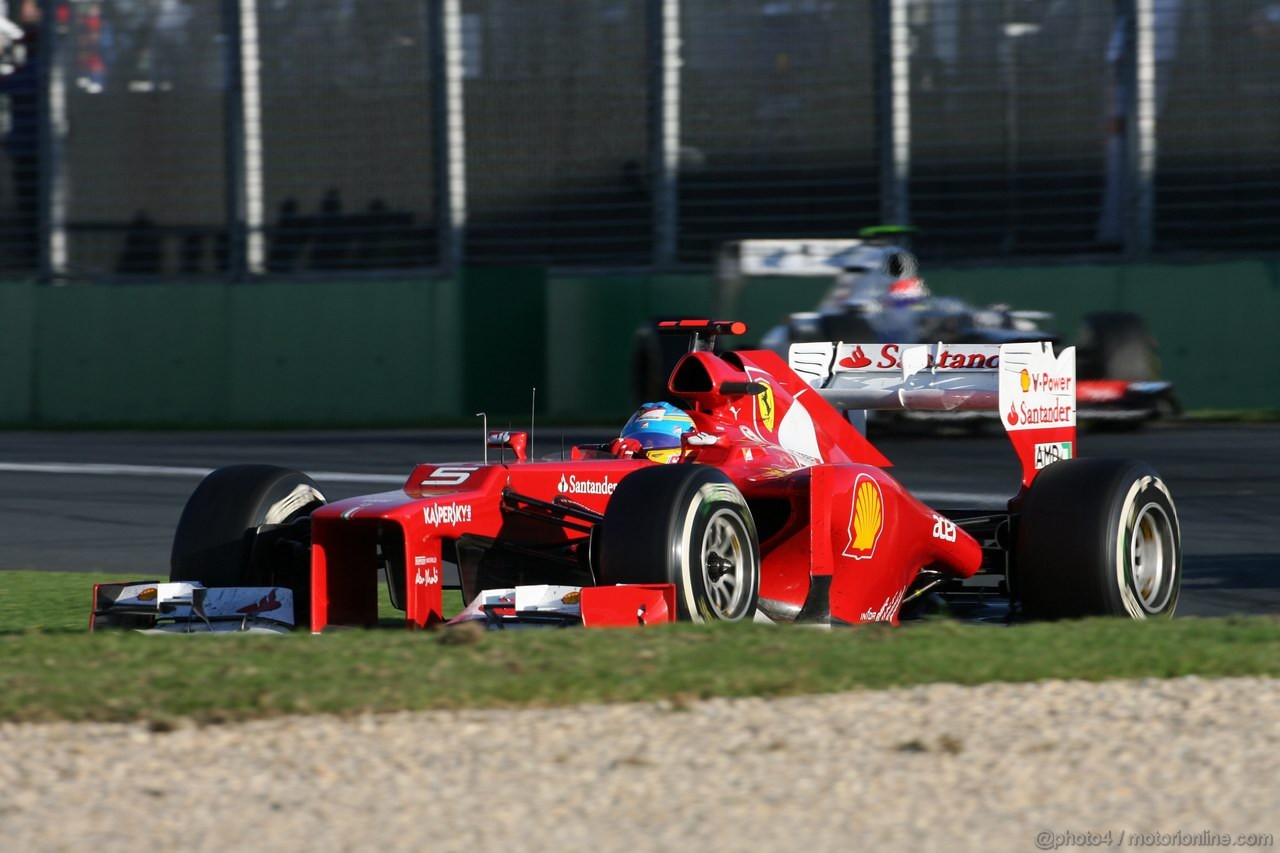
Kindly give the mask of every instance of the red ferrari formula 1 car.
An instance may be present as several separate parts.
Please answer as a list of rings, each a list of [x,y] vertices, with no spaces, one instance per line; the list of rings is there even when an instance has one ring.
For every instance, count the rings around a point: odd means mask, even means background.
[[[379,574],[411,627],[443,623],[442,591],[452,563],[468,609],[454,620],[480,619],[495,625],[536,622],[631,625],[680,619],[820,623],[898,622],[905,608],[940,597],[955,604],[996,595],[1008,602],[1008,618],[1113,615],[1140,618],[1170,616],[1180,592],[1181,546],[1177,515],[1168,489],[1150,466],[1130,460],[1076,458],[1074,351],[1056,356],[1048,343],[938,346],[830,342],[794,344],[786,361],[772,351],[715,351],[715,337],[745,332],[741,322],[668,321],[662,331],[687,336],[691,347],[670,376],[669,389],[686,407],[653,404],[638,412],[618,440],[541,460],[528,459],[525,433],[490,434],[503,459],[417,465],[398,490],[326,504],[316,484],[300,472],[267,466],[233,466],[212,472],[192,494],[176,530],[170,582],[101,585],[96,592],[95,623],[152,627],[166,621],[176,630],[235,630],[296,621],[317,633],[333,625],[371,625],[377,621]],[[997,409],[1021,463],[1023,488],[1002,510],[927,506],[892,478],[889,461],[851,424],[846,411],[872,408],[927,410]]]

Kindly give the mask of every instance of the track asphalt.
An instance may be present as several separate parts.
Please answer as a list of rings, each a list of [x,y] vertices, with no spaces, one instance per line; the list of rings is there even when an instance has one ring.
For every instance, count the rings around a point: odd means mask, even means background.
[[[171,536],[186,499],[205,470],[242,461],[277,464],[311,473],[330,499],[394,489],[415,462],[479,459],[482,452],[479,430],[264,432],[0,432],[0,569],[114,572],[124,577],[167,576]],[[1128,433],[1086,432],[1079,438],[1081,455],[1140,458],[1156,466],[1174,493],[1183,530],[1185,575],[1179,615],[1280,612],[1280,425],[1169,425]],[[1017,489],[1017,468],[1010,445],[1001,435],[873,436],[904,484],[935,506],[994,505]],[[606,440],[611,433],[600,429],[544,427],[536,435],[535,455],[558,454],[562,444]]]

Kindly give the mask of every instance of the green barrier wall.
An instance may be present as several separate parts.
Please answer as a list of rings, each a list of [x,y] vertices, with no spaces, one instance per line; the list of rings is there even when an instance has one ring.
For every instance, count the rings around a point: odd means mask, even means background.
[[[26,283],[0,284],[0,423],[26,423],[32,420],[32,380],[36,362],[34,345],[36,286]]]
[[[652,317],[663,315],[708,316],[712,295],[711,280],[705,276],[598,276],[553,279],[548,290],[548,339],[553,343],[547,352],[550,414],[567,419],[598,419],[602,417],[625,417],[632,410],[630,356],[634,331]]]
[[[935,292],[953,294],[981,302],[1006,302],[1014,306],[1054,311],[1058,330],[1072,340],[1084,314],[1094,310],[1127,310],[1141,314],[1157,339],[1163,375],[1174,382],[1186,408],[1280,408],[1280,373],[1268,367],[1280,322],[1280,264],[1261,261],[1195,265],[1092,266],[987,270],[940,270],[925,278]]]
[[[714,295],[711,276],[549,276],[540,269],[475,269],[454,280],[421,279],[235,284],[166,284],[49,287],[23,283],[0,283],[0,423],[12,426],[129,424],[138,426],[393,425],[470,421],[475,411],[488,411],[493,426],[525,423],[532,387],[537,387],[539,418],[615,420],[631,411],[629,360],[633,332],[648,318],[661,315],[708,316]],[[1087,310],[1130,309],[1144,315],[1160,343],[1163,366],[1188,408],[1280,408],[1280,373],[1271,368],[1270,352],[1280,320],[1280,265],[1261,261],[1220,264],[933,269],[926,279],[935,292],[1057,313],[1058,327],[1069,339]],[[825,285],[820,280],[779,280],[750,282],[732,319],[746,319],[755,338],[790,311],[812,309]]]
[[[545,271],[538,269],[495,269],[464,270],[460,295],[461,310],[455,323],[461,333],[462,363],[451,370],[450,376],[462,376],[464,409],[458,415],[487,412],[491,428],[506,426],[506,416],[522,412],[525,424],[532,404],[532,388],[546,389],[545,372],[548,337],[547,310],[548,300]],[[443,365],[433,373],[443,376],[447,366]],[[538,408],[545,410],[545,396]]]
[[[400,424],[454,416],[462,408],[459,309],[455,283],[420,280],[352,283],[216,284],[44,287],[0,284],[0,391],[0,421],[12,425],[285,425]]]

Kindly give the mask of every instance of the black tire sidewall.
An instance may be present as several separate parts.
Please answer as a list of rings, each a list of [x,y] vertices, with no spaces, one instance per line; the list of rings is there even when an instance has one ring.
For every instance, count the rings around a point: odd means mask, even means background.
[[[248,575],[253,532],[266,523],[287,523],[309,513],[326,501],[314,481],[297,470],[265,465],[236,465],[217,469],[207,476],[189,498],[175,531],[171,559],[170,581],[198,581],[207,587],[250,586],[256,581]]]
[[[760,584],[760,556],[756,528],[747,503],[730,479],[718,469],[692,465],[671,465],[640,469],[622,480],[607,506],[601,534],[599,580],[602,584],[631,583],[670,583],[676,587],[677,615],[682,621],[705,622],[711,616],[705,569],[702,560],[703,543],[712,520],[723,513],[738,527],[745,557],[744,590],[731,617],[720,621],[749,621],[755,616]]]
[[[759,586],[759,557],[754,523],[745,501],[732,483],[704,482],[686,492],[686,501],[676,504],[687,509],[685,514],[673,513],[673,527],[671,565],[676,569],[673,581],[677,581],[677,598],[682,616],[695,622],[748,620],[754,616]],[[722,516],[737,526],[746,555],[746,565],[757,567],[754,571],[749,570],[743,579],[747,587],[735,612],[727,619],[711,615],[706,567],[703,561],[703,545],[712,521]]]
[[[1015,587],[1026,614],[1032,618],[1075,618],[1106,615],[1139,618],[1168,618],[1174,613],[1180,590],[1182,557],[1179,524],[1175,508],[1166,486],[1150,466],[1133,460],[1082,458],[1057,462],[1040,472],[1022,505],[1018,522]],[[1164,543],[1169,594],[1159,612],[1148,612],[1138,601],[1128,574],[1132,570],[1126,551],[1138,519],[1146,507],[1156,508],[1168,520],[1168,541]]]
[[[1175,610],[1180,592],[1181,574],[1181,543],[1176,511],[1166,488],[1155,472],[1143,465],[1140,471],[1123,495],[1117,491],[1111,512],[1108,545],[1112,550],[1115,572],[1112,582],[1104,586],[1109,612],[1118,615],[1126,614],[1135,619],[1155,619],[1170,618]],[[1163,546],[1167,549],[1167,570],[1173,574],[1167,579],[1170,587],[1166,596],[1162,596],[1158,610],[1150,611],[1139,601],[1131,574],[1132,564],[1127,552],[1137,522],[1144,511],[1151,511],[1157,508],[1167,520],[1171,530],[1170,541]]]

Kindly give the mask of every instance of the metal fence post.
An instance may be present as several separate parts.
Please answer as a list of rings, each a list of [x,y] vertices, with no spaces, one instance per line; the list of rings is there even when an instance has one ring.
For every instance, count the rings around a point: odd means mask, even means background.
[[[910,37],[908,19],[908,0],[876,0],[873,7],[873,19],[876,61],[876,101],[877,129],[880,165],[881,218],[883,222],[904,225],[910,223],[909,184],[911,169],[911,114]]]
[[[223,0],[224,28],[226,32],[226,96],[227,226],[230,245],[229,272],[238,280],[250,275],[261,275],[265,269],[264,203],[264,179],[260,82],[261,64],[256,0]]]
[[[439,265],[445,274],[454,275],[464,264],[468,207],[467,200],[465,99],[463,75],[464,55],[462,28],[461,0],[429,0],[431,100],[436,200],[436,219],[439,237]]]
[[[649,149],[653,226],[653,263],[656,268],[671,267],[676,259],[678,236],[678,180],[681,132],[680,116],[681,68],[680,0],[649,0],[646,31],[649,86]]]
[[[37,258],[41,279],[54,280],[67,275],[68,251],[66,224],[67,204],[67,181],[64,145],[67,129],[66,65],[62,50],[65,42],[59,27],[55,0],[40,0],[41,19],[47,24],[41,28],[40,38],[37,95],[43,107],[38,110],[38,195]]]
[[[1154,241],[1154,186],[1157,155],[1157,115],[1158,111],[1157,86],[1156,26],[1154,0],[1133,0],[1133,32],[1134,60],[1128,68],[1132,76],[1129,87],[1131,102],[1125,106],[1132,122],[1127,129],[1129,144],[1130,200],[1131,209],[1126,237],[1126,247],[1129,254],[1139,257],[1150,255]]]

